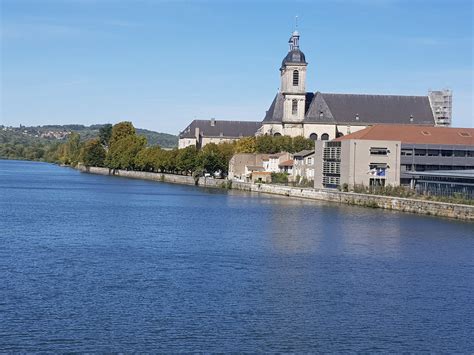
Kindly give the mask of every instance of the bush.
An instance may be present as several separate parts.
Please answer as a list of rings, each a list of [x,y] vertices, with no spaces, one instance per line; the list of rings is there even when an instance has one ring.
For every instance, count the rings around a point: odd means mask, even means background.
[[[271,176],[271,181],[272,183],[281,184],[288,184],[288,178],[289,174],[285,173],[272,173]]]

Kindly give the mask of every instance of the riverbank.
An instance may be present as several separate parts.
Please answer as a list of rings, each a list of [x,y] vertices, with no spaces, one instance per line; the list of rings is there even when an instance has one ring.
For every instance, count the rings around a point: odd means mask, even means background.
[[[245,191],[286,196],[296,198],[301,198],[313,200],[318,200],[355,205],[373,208],[378,208],[428,215],[451,218],[469,221],[474,221],[474,206],[404,198],[328,190],[285,186],[270,184],[257,184],[202,177],[196,179],[191,176],[122,170],[114,170],[106,168],[80,166],[76,169],[86,173],[124,177],[138,179],[198,186],[212,188],[230,188]]]

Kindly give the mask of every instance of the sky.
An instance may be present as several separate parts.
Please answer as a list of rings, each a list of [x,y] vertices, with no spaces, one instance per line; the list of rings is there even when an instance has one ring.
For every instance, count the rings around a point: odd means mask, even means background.
[[[428,89],[453,89],[453,127],[474,127],[473,54],[473,0],[373,0],[255,1],[197,0],[193,1],[145,0],[0,0],[1,22],[0,124],[16,126],[22,125],[114,123],[125,120],[132,121],[136,127],[176,134],[194,119],[262,120],[280,85],[279,67],[288,50],[288,42],[297,15],[301,50],[305,53],[308,64],[307,91],[410,95],[427,95]]]

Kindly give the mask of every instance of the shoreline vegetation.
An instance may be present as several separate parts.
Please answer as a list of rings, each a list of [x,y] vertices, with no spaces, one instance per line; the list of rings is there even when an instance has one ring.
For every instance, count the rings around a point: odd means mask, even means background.
[[[232,156],[237,153],[262,153],[271,154],[283,151],[293,153],[307,149],[313,149],[314,142],[303,137],[271,136],[246,137],[232,143],[208,144],[199,150],[192,146],[181,149],[165,149],[157,145],[149,146],[146,137],[138,134],[131,122],[121,122],[115,125],[102,125],[98,131],[98,136],[84,141],[77,132],[70,133],[66,142],[57,144],[48,153],[47,162],[74,167],[85,167],[104,168],[109,172],[120,171],[139,172],[188,177],[198,185],[199,179],[205,176],[210,176],[223,178],[227,175],[229,162]],[[372,189],[362,186],[356,186],[352,192],[343,186],[340,191],[331,191],[331,193],[352,193],[374,197],[382,197],[441,203],[457,205],[474,206],[474,201],[459,196],[447,197],[420,195],[405,187],[388,187]],[[287,179],[282,179],[281,174],[273,174],[270,186],[300,189],[308,189],[308,183],[288,185]],[[222,179],[217,179],[226,189],[236,183]],[[367,207],[382,207],[371,202],[364,202]],[[24,160],[34,160],[45,161],[45,159],[37,159],[31,157]],[[312,186],[309,190],[316,190]],[[265,184],[256,184],[260,186]]]

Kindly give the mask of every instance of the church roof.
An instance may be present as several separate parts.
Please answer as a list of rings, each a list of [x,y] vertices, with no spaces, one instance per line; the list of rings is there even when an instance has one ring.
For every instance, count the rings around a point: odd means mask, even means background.
[[[295,48],[288,52],[288,53],[282,62],[282,67],[288,64],[307,64],[306,62],[304,53],[298,48]]]
[[[261,122],[249,121],[235,121],[213,120],[194,120],[179,134],[179,138],[195,138],[196,128],[199,128],[199,134],[203,137],[224,137],[237,138],[242,137],[255,136],[256,132],[261,126]]]
[[[359,125],[380,124],[411,124],[434,125],[434,118],[429,101],[428,96],[371,95],[351,94],[340,94],[315,92],[306,94],[306,102],[304,123],[341,124]],[[281,123],[283,115],[283,95],[279,93],[276,96],[265,116],[263,123]]]

